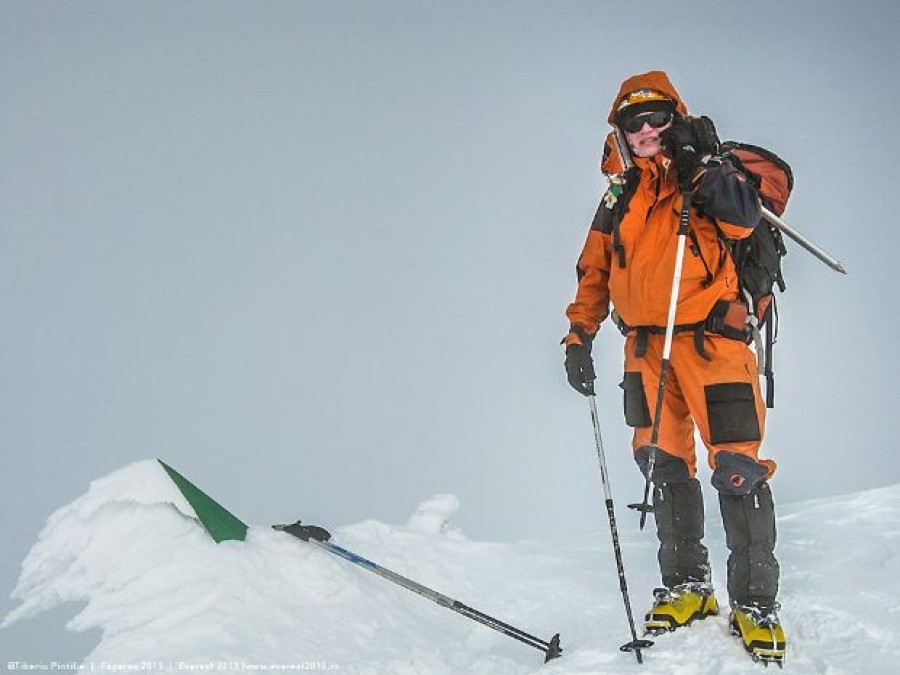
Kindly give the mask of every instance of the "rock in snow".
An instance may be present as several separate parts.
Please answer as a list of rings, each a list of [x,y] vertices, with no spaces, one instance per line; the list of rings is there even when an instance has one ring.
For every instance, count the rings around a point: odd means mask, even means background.
[[[460,503],[453,495],[438,495],[420,505],[405,527],[370,521],[333,530],[334,543],[544,639],[561,632],[564,656],[544,666],[538,651],[425,600],[333,555],[265,526],[250,527],[246,541],[215,544],[194,517],[193,511],[155,460],[131,465],[93,482],[86,494],[54,513],[25,560],[13,597],[21,603],[2,621],[4,627],[71,600],[85,605],[67,626],[72,630],[101,629],[101,641],[85,659],[85,667],[142,668],[142,672],[327,671],[360,674],[483,674],[602,675],[608,673],[760,673],[728,631],[725,614],[658,638],[640,666],[617,646],[630,640],[606,524],[598,512],[598,531],[575,541],[490,543],[469,540],[450,522]],[[793,673],[894,673],[893,639],[900,617],[892,603],[900,585],[900,485],[842,497],[780,507],[778,553],[782,566],[782,618],[789,640],[786,668]],[[657,581],[654,537],[621,516],[619,526],[633,604],[638,622]],[[723,602],[726,552],[719,522],[711,517],[706,536]]]

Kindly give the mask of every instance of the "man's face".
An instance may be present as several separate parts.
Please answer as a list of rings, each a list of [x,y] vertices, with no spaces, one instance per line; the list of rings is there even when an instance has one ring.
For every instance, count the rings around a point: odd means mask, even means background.
[[[639,157],[652,157],[663,151],[659,137],[661,133],[671,125],[673,117],[670,113],[650,112],[645,112],[634,117],[627,119],[623,125],[627,141],[633,153]],[[636,129],[636,131],[629,131],[629,129]]]

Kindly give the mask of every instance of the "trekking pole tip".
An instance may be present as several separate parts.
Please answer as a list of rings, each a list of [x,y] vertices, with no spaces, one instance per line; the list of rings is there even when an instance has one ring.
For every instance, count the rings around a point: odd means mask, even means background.
[[[639,664],[643,664],[643,659],[641,650],[654,646],[654,641],[639,639],[635,639],[630,642],[620,647],[620,651],[625,652],[634,652]]]

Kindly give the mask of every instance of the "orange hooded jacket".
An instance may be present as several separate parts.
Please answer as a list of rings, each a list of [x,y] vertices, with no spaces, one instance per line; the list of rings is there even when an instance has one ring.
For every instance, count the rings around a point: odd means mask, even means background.
[[[625,184],[625,174],[610,135],[601,169],[610,177],[610,185],[601,202],[577,265],[578,287],[575,299],[565,311],[572,327],[564,342],[570,344],[593,338],[612,304],[623,321],[630,326],[665,326],[675,262],[682,197],[678,189],[677,177],[669,159],[660,154],[650,158],[635,157],[633,161],[640,178],[623,214],[616,212],[616,203]],[[737,272],[719,233],[729,238],[747,237],[760,218],[759,202],[755,187],[727,161],[709,163],[705,171],[695,180],[694,199],[689,222],[691,234],[685,253],[675,324],[694,324],[705,320],[718,300],[736,300],[738,296]],[[687,108],[665,74],[659,70],[626,79],[613,103],[608,119],[613,125],[619,104],[629,93],[642,89],[654,89],[670,98],[681,115],[687,115]]]

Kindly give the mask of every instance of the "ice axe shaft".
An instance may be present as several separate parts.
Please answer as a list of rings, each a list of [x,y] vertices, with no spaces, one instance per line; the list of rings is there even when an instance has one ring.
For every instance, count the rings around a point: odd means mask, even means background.
[[[560,636],[557,632],[550,641],[546,641],[499,620],[377,564],[330,542],[330,534],[321,527],[302,525],[301,521],[288,525],[272,525],[273,529],[286,532],[308,543],[312,544],[384,578],[431,601],[537,649],[545,653],[545,663],[561,655]]]
[[[821,248],[790,226],[782,219],[764,206],[762,206],[762,214],[764,219],[774,227],[782,232],[809,252],[832,269],[843,274],[847,273],[841,263]]]

